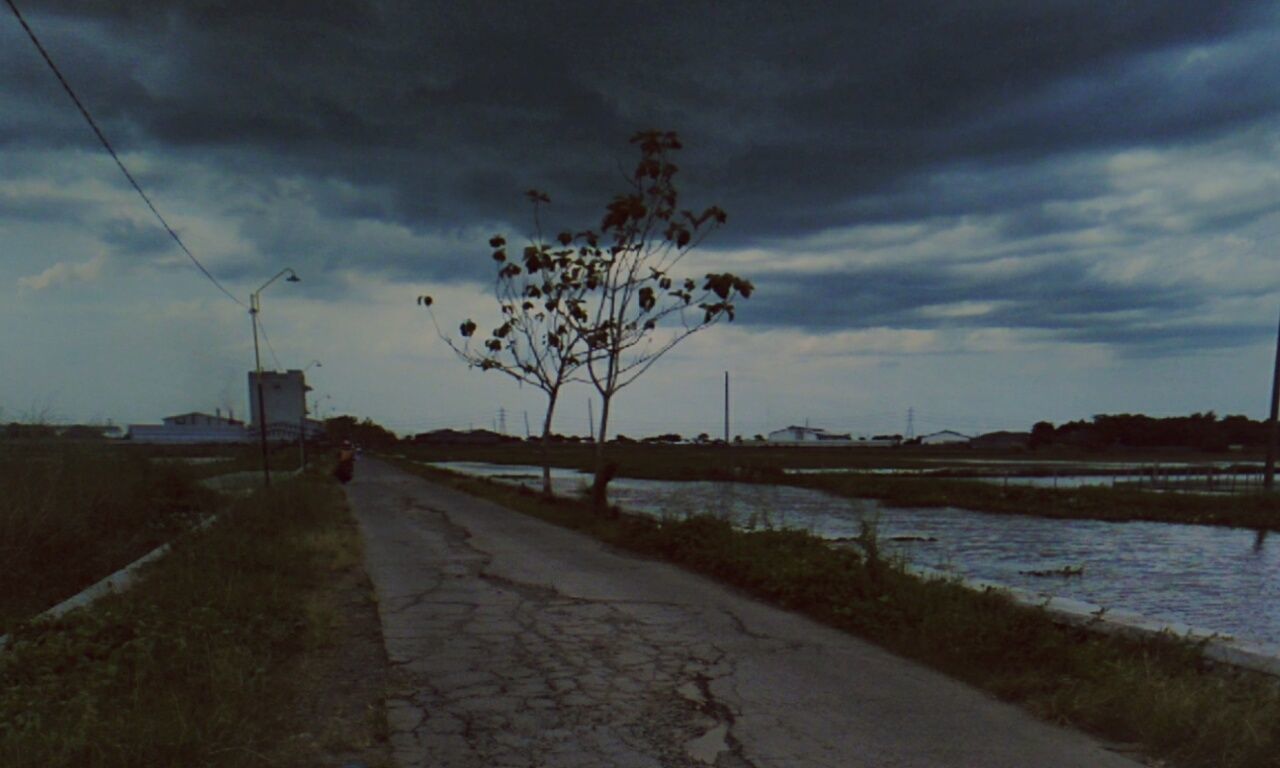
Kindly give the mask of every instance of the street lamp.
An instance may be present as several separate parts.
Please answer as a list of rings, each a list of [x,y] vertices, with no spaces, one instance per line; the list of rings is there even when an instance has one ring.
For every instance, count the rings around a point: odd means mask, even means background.
[[[301,282],[299,278],[292,268],[286,268],[277,273],[250,295],[250,313],[252,322],[254,341],[256,380],[256,387],[258,398],[257,416],[259,424],[264,487],[270,487],[270,477],[265,417],[265,409],[258,335],[258,314],[260,310],[260,294],[271,284],[281,277],[287,275],[286,282]]]
[[[1278,329],[1275,362],[1273,376],[1267,434],[1267,446],[1264,470],[1264,489],[1269,492],[1274,489],[1275,470],[1278,442],[1280,442],[1280,428],[1277,423],[1280,412],[1280,331]]]

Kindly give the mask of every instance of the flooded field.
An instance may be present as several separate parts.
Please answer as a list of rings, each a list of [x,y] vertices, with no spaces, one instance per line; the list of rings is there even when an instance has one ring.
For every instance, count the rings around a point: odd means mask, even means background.
[[[1263,486],[1263,467],[1224,462],[1214,465],[1173,464],[1153,465],[1136,465],[1102,462],[1086,465],[1075,464],[1065,465],[1014,463],[1003,465],[984,462],[970,467],[949,466],[945,468],[909,467],[855,469],[841,468],[791,468],[782,470],[786,474],[865,474],[956,479],[995,484],[1050,488],[1108,487],[1141,487],[1172,491],[1231,493],[1257,492]]]
[[[888,508],[870,500],[852,500],[795,487],[715,482],[679,482],[617,478],[610,484],[611,500],[629,510],[661,517],[706,512],[725,517],[741,527],[800,528],[830,540],[857,537],[864,520],[875,522],[886,547],[905,556],[911,564],[1057,596],[1070,598],[1249,639],[1280,644],[1280,539],[1233,528],[1142,522],[1117,523],[1001,515],[950,508]],[[451,462],[433,465],[444,469],[538,487],[541,481],[538,467]],[[553,483],[558,494],[572,494],[586,489],[591,478],[578,471],[554,469]]]

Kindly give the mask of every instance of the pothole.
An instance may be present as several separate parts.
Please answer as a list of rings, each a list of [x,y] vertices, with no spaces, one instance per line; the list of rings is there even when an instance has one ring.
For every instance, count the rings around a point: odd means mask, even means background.
[[[712,766],[720,754],[730,749],[727,739],[729,730],[728,725],[720,722],[701,736],[688,742],[685,746],[686,752],[691,758]]]

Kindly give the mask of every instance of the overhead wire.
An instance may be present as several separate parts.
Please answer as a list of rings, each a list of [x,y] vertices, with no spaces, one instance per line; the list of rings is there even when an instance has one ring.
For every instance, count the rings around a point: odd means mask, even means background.
[[[283,368],[269,339],[265,326],[259,313],[257,320],[258,328],[260,334],[278,370]]]
[[[102,145],[115,162],[120,170],[171,238],[199,271],[225,295],[240,306],[248,309],[247,305],[232,293],[206,268],[186,245],[160,212],[135,178],[125,165],[97,123],[64,76],[19,10],[13,0],[4,0],[9,8],[73,102],[89,125]]]

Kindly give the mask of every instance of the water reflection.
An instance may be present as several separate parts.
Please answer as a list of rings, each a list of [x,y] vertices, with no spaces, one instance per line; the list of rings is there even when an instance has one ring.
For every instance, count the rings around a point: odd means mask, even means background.
[[[864,519],[876,519],[886,549],[904,554],[914,564],[1045,593],[1072,598],[1246,638],[1280,643],[1280,549],[1262,532],[1218,527],[1140,522],[1070,521],[984,513],[950,508],[887,508],[871,500],[846,499],[803,488],[732,483],[655,481],[618,478],[611,485],[611,500],[629,510],[652,515],[675,517],[707,511],[747,528],[800,528],[831,539],[856,537]],[[541,476],[536,468],[458,462],[439,465],[453,470],[538,486]],[[569,494],[587,488],[590,478],[573,470],[552,470],[556,493]],[[1082,566],[1080,575],[1036,576],[1036,572],[1068,571]]]

